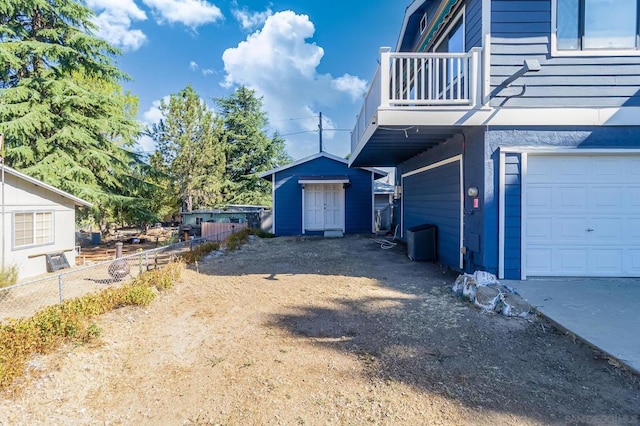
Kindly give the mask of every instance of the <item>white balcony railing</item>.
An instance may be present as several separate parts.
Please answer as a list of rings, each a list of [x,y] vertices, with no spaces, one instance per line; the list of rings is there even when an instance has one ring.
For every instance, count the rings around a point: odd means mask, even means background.
[[[392,53],[389,48],[381,48],[381,63],[376,71],[352,134],[352,152],[376,112],[381,108],[414,108],[427,109],[448,106],[464,106],[473,107],[481,103],[481,48],[474,48],[464,53]]]

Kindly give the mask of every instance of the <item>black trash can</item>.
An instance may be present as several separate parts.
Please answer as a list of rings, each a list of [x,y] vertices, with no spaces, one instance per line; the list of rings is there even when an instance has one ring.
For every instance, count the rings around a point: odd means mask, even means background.
[[[436,225],[430,224],[421,224],[407,229],[407,246],[408,256],[411,260],[418,261],[437,261],[437,229]]]

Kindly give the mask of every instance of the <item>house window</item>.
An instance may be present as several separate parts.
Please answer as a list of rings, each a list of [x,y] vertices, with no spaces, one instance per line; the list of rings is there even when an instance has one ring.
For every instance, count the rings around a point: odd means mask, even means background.
[[[201,225],[203,221],[203,218],[201,217],[196,217],[196,222],[195,220],[196,225]]]
[[[426,13],[424,13],[420,21],[420,34],[423,34],[427,26],[428,18]]]
[[[638,45],[638,4],[640,0],[556,0],[556,29],[557,49],[570,51],[593,50],[636,49]]]
[[[13,244],[16,248],[28,246],[50,244],[54,242],[53,235],[53,212],[28,212],[24,213],[14,213],[14,233]]]

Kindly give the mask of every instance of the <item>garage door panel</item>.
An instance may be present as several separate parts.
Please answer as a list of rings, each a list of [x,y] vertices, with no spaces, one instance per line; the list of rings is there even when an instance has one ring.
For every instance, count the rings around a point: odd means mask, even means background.
[[[535,172],[531,175],[527,174],[525,191],[527,199],[524,218],[526,229],[524,245],[525,255],[524,263],[526,275],[589,276],[640,276],[640,155],[541,155],[529,154],[527,169]]]
[[[610,249],[591,249],[589,259],[593,269],[598,272],[599,275],[603,274],[610,275],[617,275],[623,273],[623,250],[618,248],[614,248]]]
[[[597,244],[601,243],[606,244],[615,244],[620,243],[623,239],[624,231],[623,233],[624,218],[620,216],[613,217],[590,218],[588,228],[584,228],[589,235],[591,240],[595,239],[596,241],[589,241],[593,244]],[[587,231],[591,229],[594,231]]]
[[[552,249],[548,248],[537,248],[535,249],[530,249],[527,254],[527,269],[531,275],[539,274],[543,274],[548,268],[552,260],[553,256]]]
[[[578,218],[562,217],[554,220],[556,232],[554,233],[552,242],[564,244],[585,244],[588,237],[587,230],[587,218]]]
[[[625,198],[625,207],[636,209],[640,210],[640,186],[629,186],[627,190]],[[640,181],[640,176],[638,178]]]
[[[552,260],[553,270],[564,270],[573,273],[577,273],[586,269],[588,260],[588,248],[573,248],[558,248],[553,250],[554,256]]]
[[[586,211],[588,197],[587,196],[588,192],[586,188],[571,185],[573,186],[559,186],[553,189],[553,202],[551,208],[556,209],[563,209],[566,211],[572,211],[581,212]]]
[[[547,211],[551,208],[551,204],[553,199],[552,194],[552,188],[548,186],[533,186],[529,188],[527,195],[526,205],[528,210],[533,212],[538,211],[542,212]]]
[[[624,270],[625,274],[634,274],[639,277],[640,273],[640,248],[636,249],[627,250],[624,255]]]

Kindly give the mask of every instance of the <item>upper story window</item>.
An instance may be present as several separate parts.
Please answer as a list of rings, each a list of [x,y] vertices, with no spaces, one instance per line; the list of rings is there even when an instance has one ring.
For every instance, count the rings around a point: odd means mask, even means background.
[[[427,13],[424,13],[420,21],[420,34],[423,34],[427,26],[428,20]]]
[[[558,51],[616,50],[638,49],[638,13],[640,0],[556,0],[556,42]]]
[[[13,246],[16,248],[38,245],[50,244],[54,242],[53,233],[53,212],[22,212],[14,214]]]

